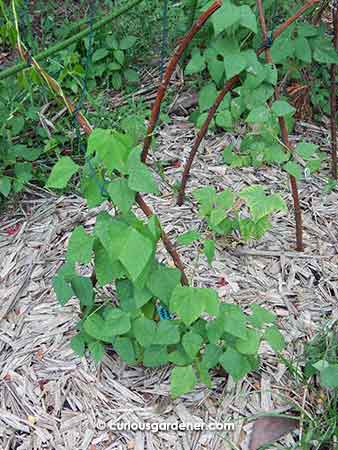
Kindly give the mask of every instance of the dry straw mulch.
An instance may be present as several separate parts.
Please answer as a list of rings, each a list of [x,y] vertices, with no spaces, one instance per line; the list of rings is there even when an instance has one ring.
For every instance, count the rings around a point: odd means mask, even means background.
[[[53,276],[64,260],[69,235],[76,225],[83,224],[89,231],[94,226],[97,210],[88,210],[82,199],[75,195],[57,197],[40,188],[32,187],[25,192],[22,199],[2,213],[0,231],[0,449],[52,449],[61,450],[112,449],[159,450],[246,449],[251,426],[246,419],[260,413],[269,411],[288,412],[293,404],[301,405],[305,410],[314,411],[307,393],[294,383],[285,367],[266,344],[260,350],[262,362],[259,370],[236,384],[216,371],[213,390],[200,385],[191,393],[175,401],[169,398],[169,366],[154,370],[126,366],[113,352],[109,352],[97,367],[90,357],[79,359],[70,348],[69,343],[79,316],[77,300],[72,300],[64,307],[59,306],[51,287]],[[295,359],[301,355],[304,343],[327,323],[337,318],[338,239],[337,192],[323,194],[324,179],[317,176],[306,179],[300,186],[304,219],[306,251],[304,255],[294,252],[294,222],[287,176],[275,168],[231,170],[222,164],[221,151],[225,144],[239,140],[230,134],[208,138],[194,166],[188,192],[198,186],[212,184],[220,188],[229,187],[237,191],[250,184],[263,183],[270,192],[280,192],[290,206],[289,212],[274,215],[273,228],[260,242],[241,246],[233,239],[219,239],[212,269],[194,245],[180,250],[193,285],[214,287],[223,301],[238,303],[245,309],[253,303],[261,305],[276,313],[288,346],[285,356]],[[174,166],[166,169],[164,179],[159,180],[163,195],[159,198],[147,196],[171,238],[192,228],[205,231],[190,194],[184,207],[177,207],[170,185],[179,180],[182,169]],[[99,429],[111,418],[115,421],[194,422],[234,421],[236,430],[227,433],[195,432],[114,432]],[[195,132],[184,118],[159,131],[158,148],[153,159],[184,161],[188,154]],[[323,151],[329,150],[327,130],[300,123],[299,132],[320,145]],[[297,432],[281,440],[283,446],[296,445]],[[172,264],[163,249],[159,249],[159,258]],[[113,296],[111,289],[105,289],[102,294]],[[107,204],[100,208],[109,209]]]

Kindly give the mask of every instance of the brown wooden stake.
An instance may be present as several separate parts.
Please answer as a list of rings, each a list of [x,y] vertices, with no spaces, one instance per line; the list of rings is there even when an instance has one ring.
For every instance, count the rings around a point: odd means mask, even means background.
[[[309,0],[292,16],[277,28],[273,34],[273,40],[283,32],[293,23],[301,16],[312,7],[317,4],[318,4],[322,1],[320,0]]]
[[[289,174],[290,183],[294,206],[295,219],[296,225],[296,250],[301,252],[304,251],[303,236],[303,226],[302,213],[300,205],[298,188],[297,181],[295,177]],[[282,139],[284,144],[287,149],[291,152],[294,151],[289,141],[288,133],[286,123],[284,118],[280,117],[279,121],[281,132]]]
[[[141,158],[143,162],[146,162],[151,144],[153,134],[160,112],[161,104],[163,100],[170,82],[170,80],[179,61],[184,52],[196,34],[202,27],[210,16],[222,6],[222,0],[217,0],[196,20],[191,29],[182,39],[177,49],[171,58],[169,62],[158,90],[152,109],[151,115],[148,126],[146,138],[145,137]]]
[[[171,256],[175,265],[181,272],[181,283],[186,286],[188,286],[189,282],[185,273],[183,264],[174,246],[165,231],[161,227],[161,238],[166,249]],[[154,213],[151,209],[146,203],[142,197],[139,193],[136,194],[136,200],[138,204],[146,216],[150,217],[154,215]]]
[[[300,206],[299,198],[299,194],[297,185],[297,181],[295,177],[291,175],[289,175],[290,182],[293,199],[295,213],[296,229],[296,241],[297,245],[296,247],[297,251],[304,251],[303,238],[303,233],[302,214]],[[279,117],[278,119],[280,127],[282,140],[285,146],[289,152],[293,152],[293,149],[289,141],[287,126],[284,117]],[[262,31],[263,37],[265,41],[268,39],[268,33],[265,18],[264,9],[263,5],[262,0],[257,0],[257,6],[259,14],[259,19]],[[272,64],[272,60],[270,48],[266,48],[265,51],[266,62],[269,64]],[[278,85],[275,89],[275,99],[277,100],[279,97]]]
[[[331,68],[331,93],[330,97],[331,109],[331,138],[332,144],[331,159],[332,157],[331,170],[332,176],[334,180],[337,180],[337,85],[336,81],[337,71],[337,65],[332,63]],[[333,23],[334,33],[333,44],[338,54],[338,3],[333,8]]]
[[[204,138],[212,120],[220,104],[227,93],[232,91],[236,85],[240,82],[240,77],[236,75],[226,82],[223,88],[220,92],[214,103],[210,109],[207,117],[204,123],[196,137],[184,168],[178,198],[177,204],[181,206],[184,201],[186,187],[191,167],[200,145]],[[309,0],[292,16],[289,18],[273,32],[273,40],[277,38],[293,23],[305,12],[316,4],[320,2],[320,0]],[[262,48],[257,51],[257,57],[266,50]]]
[[[223,100],[226,94],[229,92],[239,83],[240,79],[237,75],[228,81],[218,95],[214,103],[210,109],[206,120],[203,124],[196,137],[188,158],[184,168],[177,203],[180,207],[183,204],[185,196],[185,191],[191,167],[200,145],[205,136],[211,122],[219,106]]]

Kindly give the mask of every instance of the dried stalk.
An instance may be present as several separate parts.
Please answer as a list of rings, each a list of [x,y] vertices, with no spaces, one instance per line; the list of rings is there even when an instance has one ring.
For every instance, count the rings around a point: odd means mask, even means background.
[[[197,135],[194,142],[188,158],[185,165],[182,177],[177,203],[180,207],[183,204],[185,196],[185,192],[188,179],[192,164],[194,160],[200,145],[206,134],[210,124],[219,106],[223,100],[226,94],[232,90],[240,81],[239,76],[234,76],[227,82],[222,90],[218,95],[214,103],[209,110],[208,115]]]
[[[332,143],[331,160],[332,158],[331,169],[333,180],[337,180],[337,116],[337,86],[336,82],[337,70],[337,65],[332,63],[331,68],[331,93],[330,97],[331,109],[331,139]],[[333,22],[334,32],[333,45],[338,53],[338,4],[333,6]]]
[[[297,251],[304,251],[303,238],[303,233],[302,214],[300,206],[299,198],[299,194],[297,185],[297,181],[295,177],[291,175],[289,175],[294,206],[295,213],[296,229],[296,235]],[[288,132],[286,122],[284,117],[278,117],[280,127],[282,140],[284,144],[288,151],[292,153],[293,149],[289,141]],[[263,5],[262,0],[257,0],[257,6],[259,14],[259,19],[261,27],[264,40],[268,40],[268,33],[265,18],[264,9]],[[272,64],[272,60],[270,48],[266,48],[265,51],[266,62],[269,64]],[[275,89],[275,99],[277,100],[279,97],[278,85]]]
[[[158,89],[155,101],[152,107],[152,111],[148,126],[146,138],[145,138],[141,157],[143,162],[146,162],[148,155],[153,133],[160,113],[161,104],[165,95],[173,73],[179,61],[185,50],[196,34],[202,27],[210,16],[222,6],[222,0],[216,0],[196,21],[189,32],[184,36],[174,54],[170,60],[160,85]]]
[[[206,134],[212,120],[219,106],[226,94],[230,92],[240,81],[240,77],[237,75],[228,80],[216,99],[209,111],[208,115],[202,127],[196,137],[184,168],[177,204],[181,206],[184,201],[186,187],[191,167],[200,145]],[[277,38],[293,23],[305,12],[321,0],[310,0],[302,6],[299,10],[276,29],[273,33],[273,39]],[[266,50],[262,48],[257,51],[257,57]]]
[[[34,57],[30,57],[30,56],[22,41],[21,42],[19,27],[18,18],[14,0],[11,4],[13,12],[17,36],[17,41],[16,45],[20,56],[23,60],[30,64],[47,84],[51,90],[57,96],[62,99],[69,112],[76,115],[76,119],[84,130],[91,131],[91,127],[86,118],[79,112],[77,112],[75,106],[72,102],[64,93],[60,84],[43,69]]]

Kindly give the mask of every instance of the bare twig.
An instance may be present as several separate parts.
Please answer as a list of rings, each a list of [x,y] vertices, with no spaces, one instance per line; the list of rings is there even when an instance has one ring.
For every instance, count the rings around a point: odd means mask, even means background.
[[[229,93],[240,81],[240,77],[236,75],[226,82],[223,88],[220,92],[214,103],[210,109],[207,117],[202,127],[196,137],[184,168],[177,204],[181,206],[184,201],[186,185],[187,183],[191,167],[200,145],[220,104],[227,93]],[[293,23],[305,12],[321,0],[310,0],[302,6],[299,10],[276,29],[273,33],[273,39],[277,38]],[[266,50],[262,48],[257,51],[257,57]]]
[[[337,121],[337,86],[336,82],[337,70],[337,65],[332,63],[331,68],[331,93],[330,97],[331,109],[331,132],[332,148],[331,155],[332,161],[331,170],[333,179],[337,180]],[[335,2],[333,6],[333,24],[334,32],[333,45],[338,53],[338,4]]]
[[[273,34],[273,40],[283,32],[302,15],[315,5],[320,3],[321,0],[309,0],[292,16],[277,28]],[[263,49],[259,52],[262,53]]]
[[[303,242],[303,233],[302,214],[299,199],[299,195],[296,178],[290,174],[289,176],[290,180],[292,195],[294,204],[296,227],[296,235],[297,251],[303,251],[304,247]],[[288,132],[286,122],[284,117],[278,117],[280,127],[282,140],[285,146],[289,152],[294,151],[289,141]],[[265,18],[264,9],[263,5],[262,0],[257,0],[257,6],[259,14],[259,19],[261,27],[264,40],[267,40],[268,34]],[[266,62],[271,65],[272,59],[271,55],[270,48],[266,48],[265,51]],[[277,86],[275,89],[275,98],[278,99],[279,97],[279,90]]]
[[[215,11],[219,9],[222,4],[222,0],[216,0],[196,21],[189,32],[184,36],[174,54],[171,58],[166,69],[163,79],[159,87],[155,101],[152,108],[152,111],[148,126],[146,138],[145,137],[142,154],[142,161],[145,162],[147,158],[152,139],[153,132],[157,123],[160,112],[161,104],[163,100],[171,78],[174,71],[179,61],[185,50],[192,40],[195,35],[202,27],[207,20]]]
[[[296,178],[292,175],[289,175],[290,183],[294,206],[296,227],[296,249],[300,252],[304,250],[303,237],[303,229],[302,212],[300,207],[299,196]],[[284,144],[290,152],[294,151],[289,141],[289,139],[286,122],[283,117],[279,117],[279,124],[280,126],[282,139]]]

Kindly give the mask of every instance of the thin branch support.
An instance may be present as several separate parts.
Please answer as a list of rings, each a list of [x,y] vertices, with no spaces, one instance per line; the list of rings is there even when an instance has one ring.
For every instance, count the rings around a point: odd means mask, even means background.
[[[210,16],[222,6],[222,0],[216,0],[196,21],[189,32],[184,36],[175,52],[171,58],[164,74],[163,79],[158,89],[155,101],[152,107],[152,111],[147,130],[147,134],[143,145],[143,149],[141,157],[142,161],[146,162],[152,140],[153,133],[160,113],[161,106],[172,76],[179,61],[185,50],[196,34],[202,27]]]

